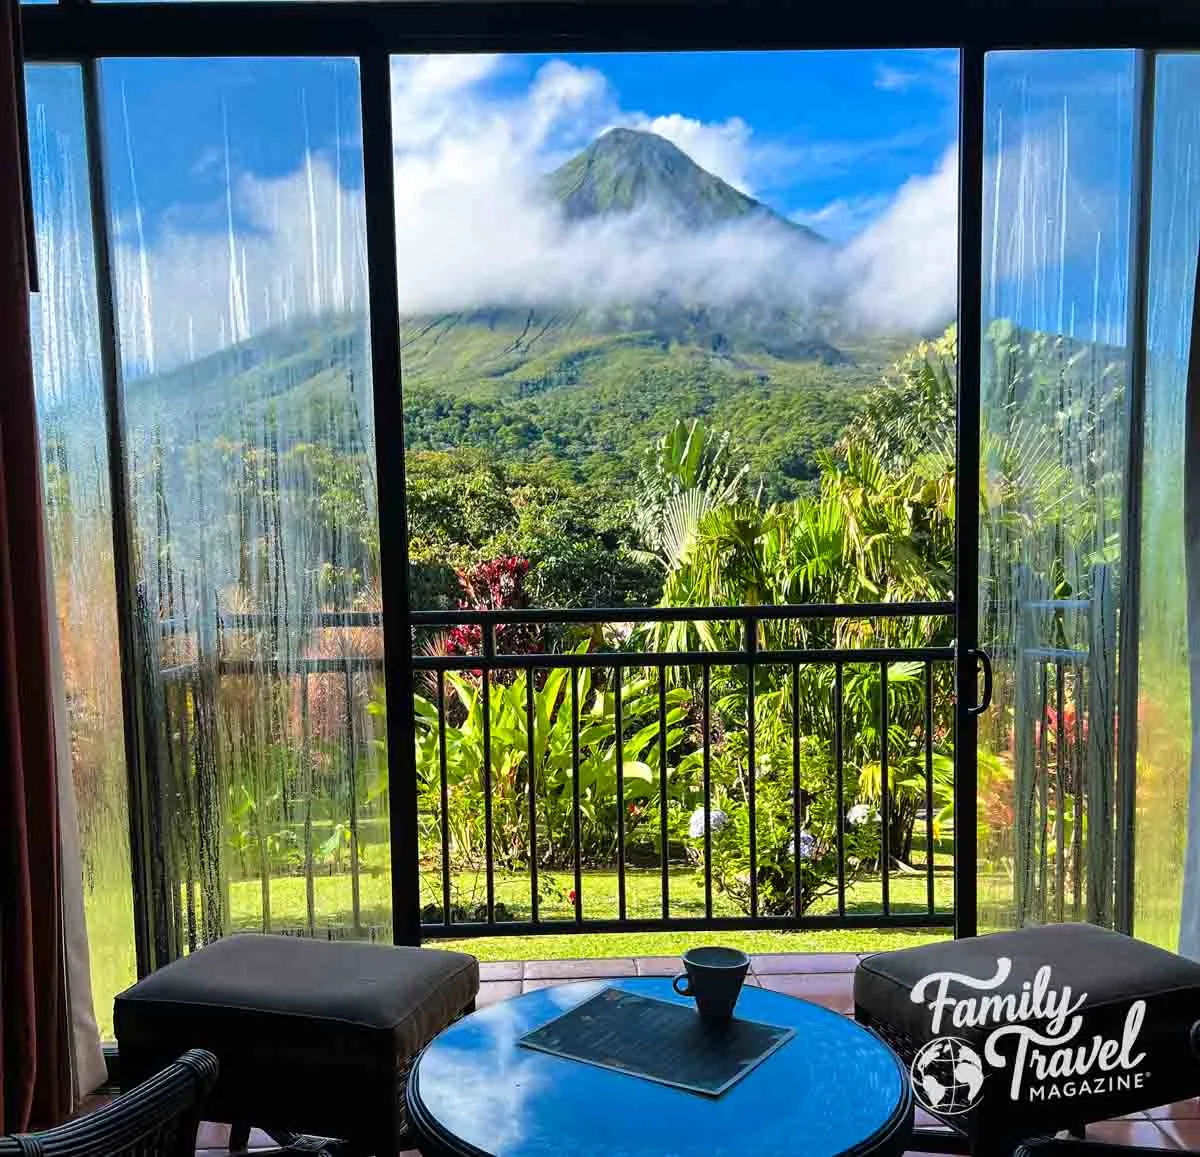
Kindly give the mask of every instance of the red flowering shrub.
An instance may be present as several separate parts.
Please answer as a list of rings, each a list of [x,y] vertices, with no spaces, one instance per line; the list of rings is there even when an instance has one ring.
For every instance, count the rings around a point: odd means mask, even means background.
[[[502,556],[456,572],[464,594],[457,605],[464,610],[495,610],[518,609],[527,606],[523,583],[531,567],[528,559],[512,556]],[[514,654],[534,652],[542,650],[536,628],[528,624],[501,623],[495,626],[494,643],[496,652]],[[452,629],[447,636],[446,649],[448,654],[479,655],[483,649],[483,628],[477,624],[460,624]]]
[[[1080,776],[1083,770],[1085,748],[1089,732],[1089,721],[1087,713],[1078,713],[1075,703],[1068,701],[1064,705],[1061,717],[1053,705],[1046,704],[1044,719],[1035,723],[1035,744],[1039,751],[1044,745],[1056,760],[1055,790],[1060,780],[1068,794],[1081,790]],[[1114,743],[1116,736],[1116,720],[1114,716],[1113,725]],[[1062,750],[1058,750],[1061,731]]]
[[[460,602],[460,606],[469,606],[476,609],[504,609],[525,606],[523,583],[531,565],[527,559],[511,556],[506,556],[477,564],[469,569],[458,571],[459,580],[465,592],[466,602]]]

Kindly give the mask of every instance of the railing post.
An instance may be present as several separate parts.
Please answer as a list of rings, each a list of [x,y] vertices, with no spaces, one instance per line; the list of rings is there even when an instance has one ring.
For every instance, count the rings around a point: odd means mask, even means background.
[[[209,943],[225,934],[229,927],[228,879],[224,869],[224,850],[225,830],[224,813],[225,795],[218,772],[218,710],[220,653],[215,628],[219,613],[215,595],[204,586],[198,586],[196,593],[197,675],[193,690],[194,730],[194,759],[200,875],[203,903],[202,915],[203,943]]]
[[[481,673],[483,764],[484,819],[485,827],[486,912],[488,925],[495,922],[494,836],[493,823],[491,706],[491,662],[495,657],[494,623],[490,616],[485,616],[481,627],[483,656],[484,662]]]
[[[1013,804],[1014,810],[1014,905],[1017,928],[1025,925],[1035,898],[1034,875],[1035,804],[1037,787],[1038,663],[1032,653],[1039,645],[1040,614],[1034,606],[1043,592],[1027,565],[1016,567],[1016,623],[1014,656],[1015,680]]]
[[[890,862],[892,854],[891,808],[892,804],[889,765],[889,733],[890,727],[888,662],[884,660],[880,663],[879,700],[879,730],[881,841],[880,856],[882,910],[885,916],[890,915]]]
[[[613,668],[615,785],[616,789],[618,916],[620,920],[625,921],[627,909],[625,839],[624,756],[623,669],[618,662]]]
[[[578,669],[574,667],[570,668],[571,726],[572,842],[574,882],[574,916],[576,928],[582,928],[583,912],[582,864],[581,847],[580,749],[579,735],[580,713]]]
[[[538,776],[537,771],[537,718],[534,689],[535,669],[529,668],[526,672],[526,702],[527,780],[529,830],[529,858],[531,917],[534,924],[539,922],[537,811]],[[548,743],[548,737],[543,737],[543,741]]]
[[[355,939],[361,938],[361,883],[360,879],[357,775],[359,748],[357,721],[355,717],[355,683],[353,667],[347,657],[344,675],[348,748],[347,755],[347,781],[349,821],[349,850],[351,877],[352,927]]]
[[[843,725],[844,719],[844,668],[840,661],[835,664],[833,701],[835,780],[838,806],[836,840],[837,846],[837,895],[839,916],[845,916],[846,907],[845,848],[845,762]],[[796,780],[795,789],[799,794],[798,764],[799,760],[799,739],[797,730],[794,734],[793,758]],[[797,676],[800,666],[796,665],[793,669]],[[798,705],[798,691],[795,701]]]
[[[934,714],[933,703],[934,681],[932,663],[927,660],[924,664],[924,697],[925,719],[924,725],[925,769],[924,799],[925,807],[927,912],[932,916],[935,912],[935,840],[933,826],[934,800],[933,777],[933,746]],[[839,825],[841,822],[841,792],[839,783]]]
[[[711,919],[713,914],[712,869],[712,837],[711,818],[712,796],[711,761],[711,665],[705,660],[702,669],[702,757],[704,828],[703,832],[704,862],[704,910],[706,919]]]
[[[451,850],[451,836],[449,818],[449,791],[446,730],[446,683],[444,671],[439,670],[436,675],[438,730],[439,789],[442,889],[442,921],[447,928],[452,922]]]
[[[309,670],[301,663],[297,669],[299,685],[300,743],[297,759],[300,785],[304,800],[302,849],[304,870],[306,925],[308,936],[314,936],[316,931],[316,912],[314,866],[313,800],[314,792],[314,772],[311,748],[311,720],[309,694]]]
[[[669,846],[668,736],[666,682],[666,667],[660,664],[657,668],[659,775],[659,809],[661,853],[660,862],[661,884],[661,913],[664,921],[670,918]]]
[[[758,620],[753,610],[748,610],[744,620],[744,642],[747,659],[747,739],[750,884],[750,912],[752,919],[758,916],[757,802],[756,783],[756,706],[755,683],[757,671],[758,633]],[[799,847],[799,831],[794,829],[792,835]],[[797,877],[796,886],[800,883]]]

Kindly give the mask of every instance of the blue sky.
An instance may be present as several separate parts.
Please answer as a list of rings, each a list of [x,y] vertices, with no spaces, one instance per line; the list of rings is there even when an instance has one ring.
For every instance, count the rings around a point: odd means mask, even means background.
[[[737,118],[750,128],[752,192],[786,215],[810,217],[830,209],[821,224],[840,241],[861,226],[913,175],[928,173],[957,138],[957,53],[944,51],[830,53],[631,54],[615,56],[572,55],[572,63],[604,73],[626,108],[664,117],[673,113],[713,125]],[[497,87],[525,85],[547,57],[513,58],[510,75]]]
[[[628,237],[561,237],[530,203],[537,180],[612,124],[660,131],[713,172],[838,243],[846,257],[839,270],[818,272],[860,283],[864,320],[896,329],[936,329],[952,315],[955,288],[957,57],[950,51],[403,58],[393,69],[401,287],[411,311],[476,305],[498,295],[572,297],[582,279],[615,299],[635,281],[649,293],[683,280],[709,287],[735,275],[775,285],[782,275],[778,255],[647,246]],[[102,65],[106,149],[125,329],[141,328],[137,360],[162,364],[236,339],[297,312],[363,305],[364,270],[357,69],[352,61],[297,60],[201,61],[109,60]],[[1115,338],[1123,321],[1132,53],[997,53],[988,60],[988,309],[1035,326]],[[68,154],[79,148],[78,78],[69,68],[30,69],[30,104]]]
[[[843,239],[863,225],[910,176],[929,172],[956,137],[956,53],[904,52],[571,55],[571,65],[603,74],[621,110],[656,117],[677,115],[714,126],[738,119],[749,129],[751,191],[785,214],[814,215],[827,208],[826,230]],[[202,206],[222,191],[222,119],[227,116],[233,170],[270,178],[298,170],[306,146],[301,96],[307,107],[309,146],[331,151],[341,129],[345,182],[360,179],[354,142],[357,131],[357,74],[351,63],[317,61],[170,61],[112,60],[103,69],[109,141],[116,154],[111,167],[116,211],[127,209],[131,193],[124,159],[125,111],[134,148],[141,207],[151,228],[180,205]],[[499,102],[518,98],[552,57],[508,57],[479,89]]]

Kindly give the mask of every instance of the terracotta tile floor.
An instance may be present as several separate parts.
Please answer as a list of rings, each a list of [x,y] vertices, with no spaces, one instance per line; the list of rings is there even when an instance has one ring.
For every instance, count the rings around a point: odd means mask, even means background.
[[[680,969],[679,958],[669,957],[487,963],[481,964],[481,986],[477,1003],[480,1008],[523,992],[578,980],[636,976],[674,976]],[[858,957],[851,954],[797,954],[755,956],[747,983],[807,999],[848,1015],[852,1013],[852,976]],[[1089,1139],[1166,1150],[1200,1150],[1200,1098],[1092,1126],[1088,1131]],[[197,1152],[209,1157],[227,1151],[228,1126],[205,1123],[200,1129]],[[251,1150],[270,1147],[271,1141],[256,1131],[251,1137]],[[917,1126],[936,1124],[927,1114],[917,1110]],[[919,1149],[910,1150],[907,1157],[924,1157]]]

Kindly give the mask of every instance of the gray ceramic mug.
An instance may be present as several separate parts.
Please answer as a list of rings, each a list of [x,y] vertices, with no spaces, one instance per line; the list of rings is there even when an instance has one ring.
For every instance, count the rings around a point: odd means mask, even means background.
[[[693,948],[683,955],[685,973],[674,977],[673,986],[678,995],[694,997],[700,1017],[708,1020],[726,1020],[732,1017],[750,962],[749,957],[738,950],[726,947],[713,946]]]

